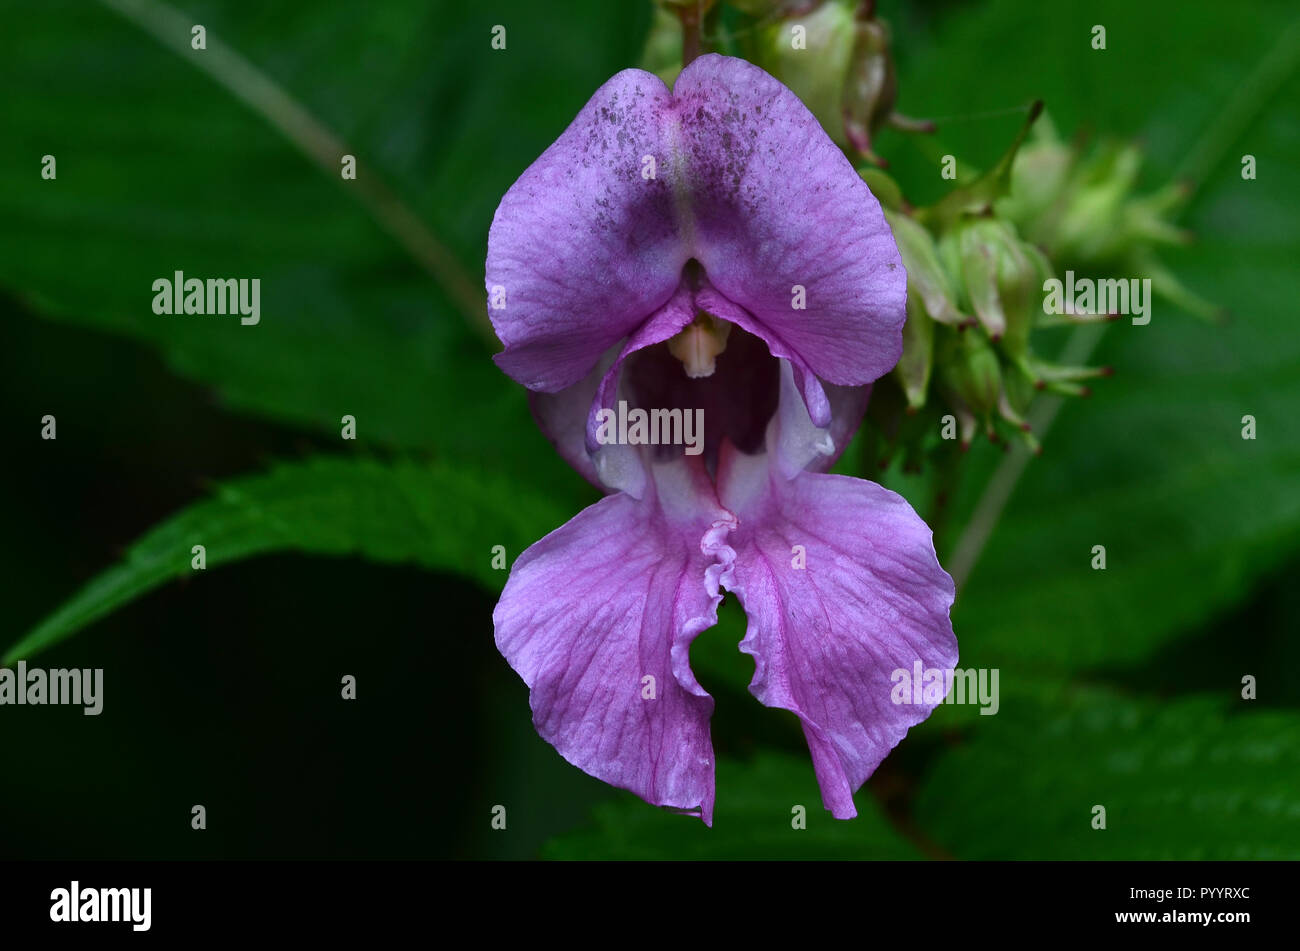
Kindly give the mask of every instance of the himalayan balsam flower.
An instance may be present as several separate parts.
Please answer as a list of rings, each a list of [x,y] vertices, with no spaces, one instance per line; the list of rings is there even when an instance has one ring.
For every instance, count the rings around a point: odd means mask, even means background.
[[[954,586],[936,558],[929,529],[902,498],[873,483],[825,473],[862,418],[871,383],[898,362],[905,311],[905,270],[877,200],[802,103],[770,75],[741,60],[708,54],[688,65],[671,91],[651,73],[626,69],[602,86],[569,127],[505,194],[491,226],[486,267],[490,316],[505,349],[495,358],[505,372],[530,389],[535,415],[565,459],[609,494],[519,556],[494,614],[497,647],[529,686],[535,728],[572,764],[649,802],[712,819],[715,767],[709,725],[713,702],[691,672],[688,649],[696,635],[715,624],[724,589],[737,595],[749,619],[740,649],[756,661],[750,691],[765,705],[791,710],[801,721],[826,806],[838,819],[856,816],[853,793],[932,704],[892,702],[893,671],[951,668],[958,656],[949,618]],[[610,444],[600,427],[621,400],[637,410],[704,410],[704,451],[691,455],[682,446]]]

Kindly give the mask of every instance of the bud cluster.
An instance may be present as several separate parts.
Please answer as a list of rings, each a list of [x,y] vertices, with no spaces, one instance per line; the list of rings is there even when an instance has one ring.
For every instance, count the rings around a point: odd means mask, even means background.
[[[891,377],[877,383],[870,412],[885,441],[878,461],[885,466],[896,449],[904,451],[904,467],[918,469],[925,448],[950,420],[964,450],[981,428],[993,442],[1007,429],[1037,453],[1041,448],[1026,419],[1028,406],[1037,390],[1082,397],[1090,392],[1085,381],[1111,373],[1108,367],[1064,366],[1043,359],[1030,347],[1033,329],[1111,319],[1115,313],[1049,313],[1044,307],[1045,289],[1061,267],[1087,274],[1131,274],[1150,278],[1153,292],[1194,313],[1212,317],[1216,309],[1187,291],[1155,257],[1155,246],[1187,242],[1189,235],[1169,222],[1187,195],[1185,187],[1173,183],[1147,196],[1134,193],[1141,152],[1132,145],[1104,144],[1088,153],[1060,142],[1048,121],[1027,146],[1023,144],[1042,109],[1035,103],[1017,139],[990,172],[925,209],[911,208],[902,198],[897,184],[877,168],[860,171],[883,204],[908,274],[908,314],[903,355]]]
[[[803,0],[752,0],[741,7],[759,18],[756,39],[742,46],[746,55],[791,88],[818,118],[831,138],[852,155],[883,168],[887,163],[872,150],[872,139],[885,124],[906,131],[930,131],[933,124],[905,117],[894,110],[898,89],[888,24],[875,16],[875,0]]]
[[[1084,273],[1138,275],[1151,279],[1153,292],[1179,307],[1204,319],[1217,319],[1222,311],[1187,289],[1155,256],[1157,247],[1189,244],[1192,234],[1172,223],[1192,193],[1186,182],[1172,182],[1147,195],[1137,194],[1136,188],[1143,157],[1140,148],[1131,142],[1105,141],[1086,151],[1080,143],[1064,143],[1046,117],[1035,125],[1032,138],[1018,151],[1012,170],[1010,191],[996,202],[997,213],[1015,223],[1027,240],[1042,248],[1051,260]]]

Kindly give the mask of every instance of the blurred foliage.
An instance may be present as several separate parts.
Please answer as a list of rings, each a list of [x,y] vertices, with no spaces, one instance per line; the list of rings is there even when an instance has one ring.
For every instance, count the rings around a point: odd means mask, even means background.
[[[543,858],[659,860],[664,859],[918,859],[924,856],[895,830],[872,799],[864,796],[857,819],[845,824],[833,819],[824,811],[810,761],[805,757],[763,752],[750,762],[718,760],[718,797],[712,829],[662,810],[648,809],[640,799],[626,794],[593,809],[593,824],[551,841],[543,850]]]
[[[934,135],[904,135],[882,124],[870,141],[914,206],[938,202],[952,186],[938,175],[943,155],[956,155],[962,175],[995,163],[1034,99],[1044,99],[1058,129],[1143,139],[1142,192],[1167,186],[1218,135],[1222,159],[1195,182],[1182,222],[1198,239],[1163,256],[1191,293],[1230,308],[1230,321],[1214,326],[1158,303],[1149,326],[1114,325],[1095,356],[1116,374],[1065,410],[1023,478],[953,612],[965,667],[1000,667],[1003,703],[997,716],[946,706],[905,741],[858,798],[859,820],[836,824],[825,815],[793,720],[743,695],[753,662],[733,651],[744,621],[731,606],[691,652],[703,683],[720,701],[713,728],[720,766],[715,828],[663,813],[578,775],[532,734],[522,685],[466,678],[456,664],[420,656],[440,685],[439,719],[407,725],[438,770],[449,744],[486,750],[457,809],[510,802],[512,834],[474,840],[476,853],[548,857],[915,857],[940,851],[959,857],[1299,858],[1296,682],[1261,678],[1261,710],[1241,711],[1240,678],[1291,656],[1248,625],[1229,664],[1208,652],[1203,635],[1300,553],[1300,336],[1293,331],[1300,197],[1291,159],[1300,142],[1296,72],[1263,103],[1232,99],[1260,60],[1297,41],[1289,4],[1260,3],[1244,16],[1209,2],[915,3],[880,3],[893,32],[900,106],[939,125]],[[332,441],[342,414],[355,414],[366,458],[316,458],[230,481],[142,537],[116,568],[67,572],[91,583],[33,630],[25,649],[49,645],[189,569],[189,545],[207,543],[210,567],[273,550],[354,555],[464,576],[493,589],[490,546],[505,543],[510,557],[593,497],[536,432],[523,393],[495,370],[476,315],[433,281],[329,169],[322,170],[209,76],[103,5],[52,1],[23,12],[21,26],[0,32],[8,95],[0,164],[0,284],[28,313],[86,330],[84,348],[112,353],[96,330],[154,349],[177,376],[213,390],[228,409]],[[517,0],[481,7],[405,0],[365,10],[307,4],[176,3],[175,8],[245,57],[341,138],[427,228],[468,284],[478,288],[488,225],[500,196],[612,72],[638,61],[653,14],[648,4],[583,0],[555,9]],[[261,325],[152,315],[151,282],[181,269],[191,276],[263,278]],[[940,556],[956,547],[1001,457],[979,442],[954,483],[940,470],[873,472],[925,513],[945,497]],[[437,612],[491,645],[483,596],[442,593]],[[23,372],[46,381],[83,362],[54,350]],[[729,49],[755,24],[723,11],[712,21]],[[40,155],[57,155],[58,180],[39,180]],[[808,806],[808,830],[790,829],[791,805]],[[508,26],[507,51],[487,47],[495,23]],[[1091,830],[1091,805],[1107,806],[1108,830]],[[1258,180],[1241,180],[1239,157],[1256,156]],[[1107,546],[1107,570],[1090,569],[1095,544]],[[472,745],[455,719],[470,710],[476,734]],[[1107,49],[1089,46],[1096,23],[1107,26]],[[1245,414],[1256,417],[1258,439],[1240,439]],[[840,471],[860,469],[860,445],[847,454]],[[580,803],[606,796],[582,823]],[[1262,623],[1295,625],[1282,609]],[[59,441],[76,426],[63,411]],[[31,545],[18,536],[10,565]]]
[[[522,389],[504,385],[475,326],[485,314],[462,312],[351,197],[337,157],[324,172],[211,77],[103,4],[64,0],[36,6],[1,41],[11,81],[0,174],[0,280],[42,314],[128,335],[159,349],[176,372],[216,388],[229,407],[316,430],[334,430],[342,413],[355,415],[371,444],[453,453],[504,466],[526,466],[558,492],[573,484],[532,423]],[[487,226],[503,191],[569,120],[595,87],[634,55],[643,12],[590,0],[567,9],[582,30],[553,31],[546,8],[522,3],[474,14],[459,4],[409,1],[358,12],[345,5],[290,3],[255,10],[236,4],[177,4],[212,40],[232,46],[344,141],[371,173],[388,182],[458,263],[466,283],[479,294]],[[157,317],[150,309],[152,281],[178,270],[197,277],[257,276],[262,280],[262,321],[246,328],[206,319]],[[490,55],[490,26],[509,13],[508,52]],[[33,175],[43,154],[56,155],[59,178],[45,183]]]

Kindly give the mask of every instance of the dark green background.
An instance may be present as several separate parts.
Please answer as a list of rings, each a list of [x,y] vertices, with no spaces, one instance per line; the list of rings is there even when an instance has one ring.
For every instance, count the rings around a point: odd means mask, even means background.
[[[1003,708],[995,718],[948,706],[911,734],[858,796],[860,819],[837,824],[822,811],[802,739],[790,714],[763,709],[744,691],[752,663],[734,650],[742,619],[732,605],[692,652],[699,678],[718,701],[713,730],[720,763],[716,828],[662,813],[573,770],[531,731],[525,690],[492,646],[492,544],[517,552],[595,497],[535,433],[520,389],[497,372],[467,319],[347,192],[206,75],[110,10],[90,1],[3,7],[0,52],[6,98],[0,128],[0,266],[5,518],[3,647],[19,640],[162,519],[232,482],[256,501],[258,488],[239,481],[285,463],[286,483],[326,488],[284,525],[236,501],[250,561],[209,551],[209,571],[190,578],[187,545],[170,582],[32,660],[41,666],[105,667],[105,714],[91,719],[70,708],[0,708],[0,855],[19,857],[651,857],[1272,858],[1300,856],[1300,672],[1294,575],[1300,567],[1300,335],[1296,331],[1298,79],[1236,107],[1243,118],[1183,219],[1200,240],[1166,257],[1187,285],[1233,312],[1223,328],[1158,305],[1149,327],[1112,327],[1098,357],[1117,369],[1089,401],[1069,405],[1018,489],[953,614],[965,667],[1000,667]],[[650,11],[634,2],[431,4],[412,1],[367,5],[188,3],[175,7],[252,61],[355,149],[479,282],[488,224],[500,195],[612,72],[638,62]],[[1020,120],[1013,109],[1041,96],[1059,128],[1142,138],[1149,187],[1167,181],[1293,24],[1288,4],[1026,2],[881,4],[895,31],[903,110],[945,120],[929,143],[886,133],[878,146],[916,202],[942,195],[936,153],[983,165],[1002,152]],[[202,276],[261,276],[261,326],[153,316],[150,281],[178,269]],[[953,524],[958,531],[1000,456],[984,444],[972,452]],[[306,459],[335,456],[393,510]],[[337,439],[341,414],[358,416],[359,442]],[[338,699],[342,674],[358,676],[358,701]],[[1108,546],[1107,572],[1088,569],[1092,544]],[[58,441],[39,440],[41,416],[57,415]],[[39,179],[42,154],[57,154],[58,180]],[[1257,155],[1258,181],[1241,181],[1239,158]],[[208,807],[208,830],[189,830],[192,804]],[[1238,699],[1245,673],[1259,678],[1259,700]],[[794,803],[809,807],[809,829],[789,829]],[[495,803],[508,806],[508,830],[488,828]],[[488,48],[495,23],[508,26],[507,51]],[[1089,48],[1092,24],[1107,26],[1108,49]],[[1108,830],[1089,828],[1095,803],[1108,806]],[[1257,416],[1258,440],[1239,439],[1245,413]]]

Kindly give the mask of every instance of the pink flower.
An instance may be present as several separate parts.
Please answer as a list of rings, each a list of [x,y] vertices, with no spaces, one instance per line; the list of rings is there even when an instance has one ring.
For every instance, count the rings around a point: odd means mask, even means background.
[[[516,562],[494,615],[497,647],[528,684],[536,728],[571,764],[654,803],[712,819],[715,763],[708,725],[714,702],[695,679],[688,660],[691,640],[715,623],[724,588],[738,597],[750,620],[740,649],[756,659],[751,692],[764,704],[793,711],[802,723],[826,807],[838,818],[854,817],[853,793],[932,704],[894,704],[892,671],[954,666],[958,651],[948,615],[954,584],[938,564],[929,529],[901,497],[870,482],[825,473],[861,421],[871,382],[892,368],[900,355],[907,275],[876,198],[799,100],[769,74],[741,60],[708,54],[687,66],[671,92],[650,72],[624,70],[601,87],[566,131],[508,190],[492,222],[486,267],[490,314],[505,350],[495,358],[504,371],[531,390],[536,418],[575,469],[611,494],[526,550]],[[611,441],[610,410],[628,416],[644,411],[642,437]],[[694,447],[684,446],[679,429],[703,410],[703,431]]]

